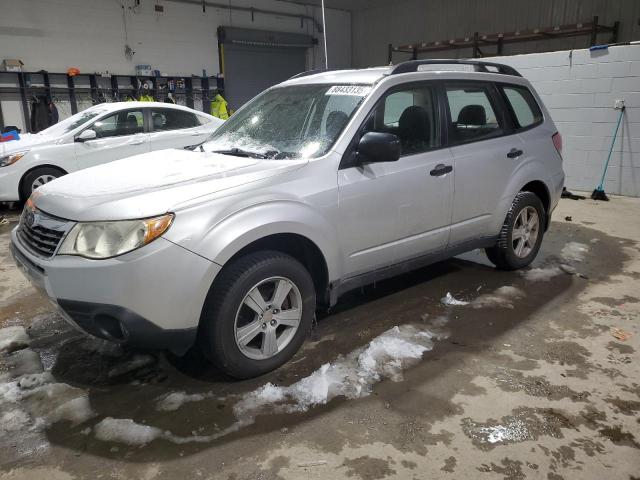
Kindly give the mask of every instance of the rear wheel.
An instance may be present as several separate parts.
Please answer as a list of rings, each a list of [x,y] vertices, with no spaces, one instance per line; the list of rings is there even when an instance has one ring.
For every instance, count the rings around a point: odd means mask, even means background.
[[[23,178],[21,184],[21,197],[22,201],[26,201],[35,190],[49,182],[64,175],[64,172],[54,167],[38,167],[26,174]]]
[[[503,224],[496,246],[486,249],[487,257],[497,268],[505,270],[515,270],[529,265],[535,258],[539,250],[544,233],[544,227],[546,220],[546,214],[541,201],[538,196],[531,192],[519,192],[515,198]]]
[[[200,323],[199,343],[206,357],[226,374],[238,378],[247,378],[260,375],[278,367],[291,358],[300,347],[310,331],[315,310],[315,290],[312,278],[303,265],[294,258],[280,252],[263,251],[246,255],[234,261],[223,269],[206,299]]]

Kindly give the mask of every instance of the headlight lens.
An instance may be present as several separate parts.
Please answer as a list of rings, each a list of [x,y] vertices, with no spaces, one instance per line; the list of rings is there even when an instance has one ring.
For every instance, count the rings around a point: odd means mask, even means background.
[[[5,167],[13,164],[19,160],[25,155],[28,153],[28,150],[24,151],[16,152],[0,157],[0,167]]]
[[[58,254],[76,255],[92,259],[105,259],[121,255],[146,245],[160,236],[168,230],[174,218],[174,214],[167,214],[162,216],[148,219],[105,222],[96,222],[78,223],[71,230],[65,239]]]

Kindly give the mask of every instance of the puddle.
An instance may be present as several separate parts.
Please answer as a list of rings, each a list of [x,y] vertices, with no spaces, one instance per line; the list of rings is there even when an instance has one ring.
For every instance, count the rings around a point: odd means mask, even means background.
[[[543,436],[550,436],[556,438],[563,438],[562,429],[573,428],[569,419],[559,411],[552,409],[546,409],[521,407],[512,411],[512,415],[502,417],[500,421],[492,420],[485,422],[477,422],[465,417],[462,422],[463,432],[471,439],[475,446],[483,450],[489,450],[499,445],[517,443],[537,439]]]

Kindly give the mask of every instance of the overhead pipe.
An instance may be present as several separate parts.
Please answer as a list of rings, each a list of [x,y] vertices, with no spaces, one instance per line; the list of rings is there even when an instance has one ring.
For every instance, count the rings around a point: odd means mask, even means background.
[[[174,3],[192,4],[204,8],[204,6],[226,10],[230,9],[232,10],[253,13],[258,13],[276,16],[282,16],[300,19],[301,18],[311,21],[315,26],[319,33],[324,33],[324,29],[321,23],[311,16],[304,14],[298,14],[265,9],[253,7],[236,6],[227,4],[198,0],[165,0]]]

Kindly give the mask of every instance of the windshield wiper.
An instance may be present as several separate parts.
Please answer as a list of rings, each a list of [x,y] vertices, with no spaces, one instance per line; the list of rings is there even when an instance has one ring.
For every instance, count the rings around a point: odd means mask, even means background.
[[[237,148],[233,148],[225,150],[216,150],[211,153],[216,153],[241,157],[255,158],[262,159],[267,158],[266,155],[256,152],[248,151]]]

